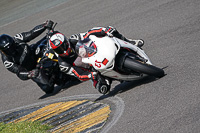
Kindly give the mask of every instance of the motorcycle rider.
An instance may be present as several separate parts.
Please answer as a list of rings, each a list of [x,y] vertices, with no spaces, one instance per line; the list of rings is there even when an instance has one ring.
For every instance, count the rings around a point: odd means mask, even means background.
[[[93,85],[100,93],[105,94],[110,90],[111,81],[108,79],[102,76],[98,73],[92,68],[86,65],[87,64],[80,63],[81,59],[78,58],[80,58],[75,51],[75,47],[77,43],[79,40],[83,40],[87,38],[91,35],[94,35],[98,37],[102,37],[107,35],[109,36],[113,36],[131,43],[141,48],[144,44],[144,41],[140,39],[141,40],[134,40],[125,38],[123,35],[118,32],[115,28],[111,26],[106,26],[108,27],[95,27],[84,33],[75,34],[73,35],[68,39],[61,33],[54,34],[50,39],[50,45],[55,52],[59,55],[58,58],[59,66],[61,71],[67,74],[72,75],[78,78],[79,80],[84,81],[91,79],[93,81]],[[88,69],[84,71],[83,67]],[[79,64],[78,66],[76,65]]]
[[[2,58],[3,63],[7,70],[11,72],[16,74],[21,80],[25,80],[32,79],[44,92],[49,93],[53,92],[54,88],[54,84],[49,83],[47,82],[45,83],[44,81],[49,81],[46,79],[42,79],[39,75],[38,77],[39,73],[37,62],[37,58],[35,52],[36,49],[38,44],[40,44],[40,42],[36,43],[37,44],[28,45],[27,42],[29,42],[37,37],[41,34],[47,29],[51,29],[53,24],[52,20],[48,20],[42,24],[38,25],[31,30],[27,32],[23,32],[15,35],[14,37],[8,36],[10,35],[4,34],[0,35],[0,51]]]

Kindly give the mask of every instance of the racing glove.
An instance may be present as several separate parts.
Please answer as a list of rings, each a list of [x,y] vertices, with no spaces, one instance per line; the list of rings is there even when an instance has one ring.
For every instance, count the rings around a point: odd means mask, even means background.
[[[39,70],[38,69],[34,69],[31,71],[29,71],[28,76],[28,78],[36,78],[39,74]]]
[[[110,37],[113,37],[113,34],[109,32],[105,31],[107,30],[102,30],[101,33],[102,36],[106,36],[106,35]]]
[[[95,80],[96,80],[97,76],[97,72],[91,72],[88,76],[90,79]]]
[[[108,32],[106,34],[108,35],[106,36],[113,37],[113,34],[112,34]]]
[[[111,26],[107,26],[105,30],[105,32],[109,37],[113,37],[113,32],[117,31],[116,30],[115,28]]]
[[[46,20],[48,21],[44,22],[44,27],[50,30],[51,30],[54,23],[54,22],[50,20]]]
[[[93,80],[93,84],[96,89],[102,94],[106,94],[110,91],[111,85],[109,80],[108,79],[104,79],[104,78],[99,76],[98,80]]]

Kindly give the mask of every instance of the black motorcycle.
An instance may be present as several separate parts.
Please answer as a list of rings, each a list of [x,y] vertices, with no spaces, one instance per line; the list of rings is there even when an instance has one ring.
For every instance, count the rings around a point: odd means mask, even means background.
[[[45,93],[52,93],[55,85],[62,86],[66,85],[66,83],[77,81],[79,80],[73,76],[67,75],[65,73],[61,72],[59,67],[58,60],[56,54],[51,48],[49,44],[49,40],[51,36],[55,33],[54,29],[57,23],[56,23],[51,30],[49,29],[45,37],[38,41],[36,46],[37,46],[35,53],[38,59],[37,62],[37,68],[39,71],[39,73],[38,78],[33,79],[33,80],[37,81],[36,82]],[[37,82],[38,79],[41,81]]]

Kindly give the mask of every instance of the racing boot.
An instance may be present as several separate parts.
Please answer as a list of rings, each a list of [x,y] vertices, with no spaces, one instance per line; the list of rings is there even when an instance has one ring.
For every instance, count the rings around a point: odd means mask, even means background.
[[[110,85],[101,83],[102,82],[98,82],[96,86],[96,89],[102,94],[107,94],[110,90]]]
[[[111,81],[110,80],[105,78],[101,76],[100,77],[99,75],[97,80],[93,80],[93,84],[96,89],[102,94],[106,94],[109,93],[111,86]]]
[[[140,48],[144,45],[144,41],[141,39],[137,40],[129,39],[124,36],[115,29],[114,29],[112,33],[113,36],[128,42],[134,45],[135,45]],[[108,33],[107,32],[107,34],[108,34]]]
[[[140,48],[144,45],[144,41],[141,39],[138,40],[128,39],[126,37],[125,41],[129,42],[134,45],[135,45]]]
[[[109,86],[105,84],[104,84],[100,86],[99,85],[98,91],[102,94],[107,94],[110,90],[110,86]]]

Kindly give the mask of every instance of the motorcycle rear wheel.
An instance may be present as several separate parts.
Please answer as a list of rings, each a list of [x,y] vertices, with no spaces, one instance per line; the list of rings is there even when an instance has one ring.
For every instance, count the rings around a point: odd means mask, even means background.
[[[130,58],[128,57],[127,57],[124,62],[124,68],[127,68],[136,72],[137,72],[149,75],[149,76],[153,76],[157,78],[160,78],[164,76],[165,75],[164,70],[159,68],[152,65],[151,65],[144,63],[141,62]]]

